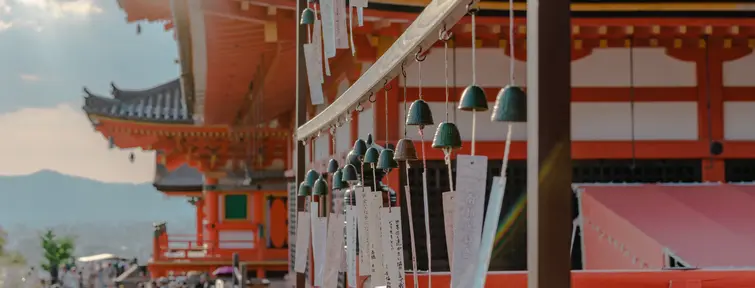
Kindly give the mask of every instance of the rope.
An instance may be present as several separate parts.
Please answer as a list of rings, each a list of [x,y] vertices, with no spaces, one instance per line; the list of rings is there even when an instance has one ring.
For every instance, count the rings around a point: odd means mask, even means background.
[[[418,288],[417,262],[416,249],[416,244],[414,232],[413,219],[413,214],[412,209],[411,198],[410,185],[407,184],[405,187],[405,194],[407,209],[409,220],[410,235],[412,264],[412,273],[414,281],[414,288]],[[409,178],[409,166],[407,160],[406,165],[406,178],[408,184]]]
[[[445,162],[448,168],[449,186],[452,191],[454,190],[453,175],[451,162],[451,158],[452,150],[450,149],[443,149]]]
[[[472,13],[471,17],[472,29],[472,51],[471,49],[472,55],[472,84],[475,85],[476,83],[476,16],[475,18],[476,13]]]
[[[510,64],[510,82],[512,86],[515,86],[515,53],[514,49],[515,45],[514,43],[515,39],[514,34],[514,21],[513,0],[509,0],[509,40],[510,56],[509,60]]]
[[[426,237],[426,241],[428,262],[428,287],[432,287],[431,281],[432,275],[431,271],[432,269],[431,265],[432,261],[431,244],[431,238],[429,220],[428,190],[427,185],[427,176],[426,172],[427,168],[426,161],[426,157],[424,141],[424,134],[422,129],[420,127],[419,133],[421,140],[421,148],[423,168],[422,177],[423,175],[423,189],[424,211],[425,215],[424,217]]]
[[[448,41],[447,38],[444,42],[444,62],[445,68],[444,72],[445,88],[445,109],[446,122],[450,121],[449,120],[449,96],[450,98],[449,91],[448,70],[449,70],[448,65]]]

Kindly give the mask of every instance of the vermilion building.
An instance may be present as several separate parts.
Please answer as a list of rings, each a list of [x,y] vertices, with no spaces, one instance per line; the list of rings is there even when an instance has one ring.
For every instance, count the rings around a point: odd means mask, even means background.
[[[751,5],[733,2],[669,1],[576,1],[572,1],[572,150],[574,183],[603,183],[602,185],[575,185],[575,239],[572,252],[575,268],[658,270],[673,267],[750,267],[753,234],[746,224],[751,215],[751,187],[717,182],[752,182],[755,178],[755,131],[750,123],[755,122],[755,54],[755,22]],[[127,91],[115,87],[110,98],[87,93],[84,109],[99,132],[117,147],[158,150],[156,187],[168,195],[193,198],[197,209],[197,235],[172,235],[159,225],[154,241],[156,250],[150,268],[154,275],[226,265],[233,251],[242,251],[242,259],[261,276],[270,271],[288,271],[289,238],[286,208],[296,209],[289,199],[291,177],[294,122],[296,1],[288,0],[241,1],[237,0],[118,0],[131,22],[160,21],[175,32],[182,73],[177,80],[147,90]],[[355,140],[372,134],[377,142],[394,142],[403,136],[404,86],[408,102],[418,98],[421,82],[424,99],[429,102],[438,123],[445,115],[445,82],[451,83],[451,103],[471,80],[471,44],[477,47],[477,84],[484,87],[491,103],[499,89],[508,83],[510,61],[516,61],[515,77],[525,84],[526,36],[523,1],[515,1],[515,55],[508,52],[508,4],[504,1],[481,1],[475,41],[471,39],[471,23],[468,16],[452,28],[454,36],[448,51],[448,79],[442,44],[433,49],[423,63],[421,81],[415,64],[407,67],[407,79],[392,79],[386,100],[381,96],[331,135],[323,134],[306,147],[311,167],[322,171],[331,157],[342,162]],[[333,101],[386,51],[429,1],[425,0],[373,0],[365,13],[365,25],[354,29],[355,56],[345,49],[329,60],[331,72],[323,87],[328,103]],[[526,270],[524,202],[526,127],[516,124],[508,184],[498,240],[490,270]],[[577,287],[599,287],[594,283],[669,283],[671,278],[702,282],[711,277],[733,277],[729,287],[741,281],[755,282],[752,271],[718,273],[698,272],[654,272],[606,274],[587,272],[574,274]],[[477,153],[490,157],[488,176],[498,175],[505,131],[501,125],[478,120]],[[450,190],[441,150],[427,150],[431,207],[441,207],[441,192]],[[431,211],[434,271],[448,271],[442,211]],[[460,127],[464,146],[459,153],[469,153],[471,114],[451,110],[448,117]],[[491,285],[522,285],[522,274],[494,274],[487,283]],[[386,180],[400,195],[407,180],[399,173],[390,173]],[[308,108],[310,118],[320,112],[326,105]],[[418,255],[420,269],[427,266],[423,249]],[[416,242],[423,243],[428,235],[418,229]],[[413,219],[421,222],[424,216],[418,205]],[[419,135],[411,129],[406,136],[419,143]],[[413,193],[414,203],[421,206],[421,193]],[[411,180],[411,189],[421,190],[420,182]],[[662,185],[654,183],[703,183],[707,184]],[[420,171],[412,168],[412,179],[419,179]],[[425,128],[429,135],[436,127]]]

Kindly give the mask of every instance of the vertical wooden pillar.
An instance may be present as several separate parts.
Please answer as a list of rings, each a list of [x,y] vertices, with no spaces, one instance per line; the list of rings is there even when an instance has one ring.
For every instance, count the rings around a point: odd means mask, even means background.
[[[204,243],[204,225],[205,215],[204,210],[205,206],[205,201],[203,197],[199,197],[199,200],[195,203],[196,213],[196,241],[198,246],[202,246]]]
[[[219,224],[219,204],[219,193],[217,190],[218,178],[205,177],[205,183],[203,192],[207,207],[207,218],[208,222],[206,232],[208,235],[209,245],[211,251],[219,246],[219,233],[216,226]]]
[[[571,265],[570,256],[572,223],[571,204],[571,182],[572,178],[570,121],[571,71],[571,37],[570,0],[527,0],[527,86],[528,99],[527,188],[528,288],[571,288]]]
[[[307,96],[309,93],[304,55],[303,44],[307,42],[308,31],[306,25],[299,25],[299,21],[298,17],[307,6],[308,0],[296,0],[296,16],[294,20],[297,26],[296,35],[297,36],[296,45],[297,52],[296,57],[296,91],[295,114],[295,128],[302,126],[307,120]],[[305,159],[305,149],[309,149],[309,147],[305,147],[301,141],[296,141],[295,146],[294,169],[296,187],[305,179],[305,167],[307,159]],[[306,278],[303,273],[296,273],[295,288],[306,288]],[[305,211],[305,203],[304,199],[297,199],[297,211]],[[293,267],[295,263],[289,263],[289,267]]]
[[[696,58],[696,63],[698,94],[698,138],[707,142],[718,141],[722,141],[724,136],[723,117],[723,64],[720,46],[720,41],[715,41],[706,37],[700,40],[700,48]],[[702,181],[718,182],[725,180],[725,168],[723,159],[713,156],[702,160]]]

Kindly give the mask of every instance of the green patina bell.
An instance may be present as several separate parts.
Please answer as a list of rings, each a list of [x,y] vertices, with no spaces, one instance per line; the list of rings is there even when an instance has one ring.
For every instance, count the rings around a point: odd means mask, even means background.
[[[339,163],[334,159],[330,159],[328,165],[327,173],[335,173],[339,168]]]
[[[377,163],[377,169],[381,169],[385,170],[389,169],[398,168],[398,164],[394,159],[394,151],[389,149],[383,149],[380,153],[378,162]]]
[[[470,85],[463,91],[460,99],[458,109],[464,111],[488,111],[488,106],[487,99],[484,91],[481,87],[474,85]]]
[[[370,147],[366,152],[364,159],[364,163],[373,164],[374,164],[378,163],[379,155],[379,153],[377,149],[373,147]]]
[[[527,122],[527,99],[526,94],[520,87],[509,85],[500,90],[497,96],[491,117],[491,121],[502,122]]]
[[[454,123],[447,122],[443,122],[438,125],[432,144],[432,148],[449,149],[457,149],[462,147],[462,142],[459,131],[457,127]]]
[[[301,25],[310,25],[314,24],[315,20],[315,14],[314,10],[308,7],[303,10],[301,15],[300,22]]]
[[[347,164],[342,170],[342,181],[346,181],[348,183],[354,183],[359,180],[358,179],[357,175],[357,171],[354,165],[350,164]]]
[[[310,187],[313,188],[316,181],[320,176],[320,173],[313,169],[310,169],[307,173],[305,179],[305,180]]]
[[[357,139],[354,144],[352,151],[355,155],[361,156],[365,156],[365,154],[367,150],[367,145],[365,141],[361,139]]]
[[[425,101],[420,99],[413,102],[410,107],[406,120],[406,125],[416,126],[420,126],[422,127],[434,124],[431,110],[429,106]]]
[[[319,196],[323,196],[328,194],[328,186],[325,180],[321,177],[316,181],[314,186],[313,188],[312,195]]]
[[[399,161],[409,161],[418,160],[416,150],[412,140],[404,138],[399,140],[397,144],[396,149],[394,152],[394,160]]]
[[[371,146],[373,143],[373,137],[371,133],[368,133],[366,141],[365,141],[367,146]]]
[[[311,187],[306,181],[302,181],[299,187],[298,194],[298,196],[307,196],[311,195]]]
[[[342,172],[340,168],[335,172],[333,173],[332,182],[332,189],[342,189],[348,187],[347,185],[343,185],[345,184],[342,179]]]

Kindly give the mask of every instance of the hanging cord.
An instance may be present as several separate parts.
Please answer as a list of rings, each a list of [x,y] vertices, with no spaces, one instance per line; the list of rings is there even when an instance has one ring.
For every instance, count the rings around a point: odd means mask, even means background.
[[[470,3],[468,7],[468,12],[471,14],[472,32],[472,85],[476,85],[476,18],[477,8],[473,8],[472,5],[474,3]],[[476,110],[472,110],[472,128],[471,151],[471,155],[474,156],[476,148]]]
[[[386,115],[385,120],[385,141],[386,145],[385,148],[387,149],[390,142],[389,141],[389,117],[387,116],[389,108],[388,102],[388,98],[389,96],[388,91],[392,90],[392,84],[390,84],[387,79],[384,85],[385,99],[385,111]]]
[[[514,11],[513,9],[514,5],[513,0],[509,0],[509,43],[510,55],[509,59],[510,65],[510,85],[514,86],[516,85],[515,72],[515,61],[516,63],[515,55],[515,51],[514,22]]]
[[[705,45],[705,73],[706,93],[706,104],[707,122],[708,134],[709,150],[713,144],[712,115],[711,100],[711,86],[710,59],[710,45],[708,36],[706,35],[703,40]],[[712,169],[714,166],[714,156],[713,151],[709,151],[710,157],[707,169]]]
[[[453,95],[457,95],[457,75],[456,70],[457,64],[456,60],[457,58],[456,49],[456,45],[453,45],[452,49],[453,59],[453,71],[454,69],[452,84],[454,85],[452,86],[453,92],[452,90]],[[457,120],[456,115],[456,109],[453,109],[453,120],[455,124]],[[453,103],[453,107],[456,107],[456,97],[453,97],[452,101]],[[452,35],[451,39],[455,42],[455,37],[456,36]]]
[[[448,31],[444,24],[444,26],[440,33],[440,39],[444,44],[444,64],[445,68],[444,72],[445,88],[445,103],[446,109],[445,114],[446,118],[446,122],[449,122],[449,97],[450,99],[449,91],[448,70],[449,72],[448,59],[448,41],[452,38],[452,33]],[[453,178],[452,167],[451,163],[452,149],[443,149],[444,155],[444,160],[447,166],[448,171],[449,183],[450,190],[454,191]]]
[[[409,222],[412,266],[412,273],[414,281],[414,287],[418,288],[417,262],[416,251],[416,245],[414,232],[412,207],[411,200],[411,194],[409,182],[410,177],[409,168],[409,161],[405,161],[405,165],[406,177],[405,194],[408,218]],[[405,119],[404,120],[404,138],[406,138],[407,132],[406,118],[408,117],[407,100],[407,75],[405,69],[404,63],[402,63],[401,70],[401,74],[403,78],[404,85],[403,86],[403,99]]]
[[[630,109],[630,113],[631,145],[631,151],[632,161],[631,168],[632,170],[636,169],[636,147],[635,124],[635,85],[634,52],[634,43],[633,38],[628,38],[629,50],[629,66],[630,72],[629,79]]]
[[[428,287],[432,287],[431,280],[432,277],[431,272],[432,271],[431,264],[432,255],[429,219],[428,188],[427,190],[427,177],[426,170],[427,170],[425,149],[423,128],[425,127],[420,124],[418,131],[420,137],[420,141],[422,157],[423,196],[425,229],[426,235],[426,242],[428,262]],[[419,99],[422,99],[422,75],[421,64],[426,58],[426,56],[421,58],[415,57],[418,63],[419,91]],[[421,55],[422,49],[421,46],[418,55]]]

